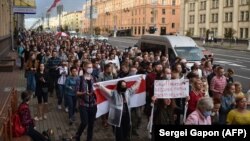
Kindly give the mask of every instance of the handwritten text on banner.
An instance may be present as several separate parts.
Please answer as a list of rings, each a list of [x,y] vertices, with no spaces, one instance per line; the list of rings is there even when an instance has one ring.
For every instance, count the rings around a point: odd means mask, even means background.
[[[154,96],[158,98],[180,98],[187,97],[189,94],[189,80],[187,79],[180,79],[176,80],[155,80],[154,87]]]

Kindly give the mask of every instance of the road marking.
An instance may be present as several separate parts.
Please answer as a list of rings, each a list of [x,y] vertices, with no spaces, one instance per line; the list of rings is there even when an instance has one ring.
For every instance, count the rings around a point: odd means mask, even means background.
[[[248,77],[243,76],[239,75],[234,75],[234,76],[246,79],[249,79],[250,81],[250,78]]]
[[[250,71],[250,69],[246,68],[242,68],[240,69]]]
[[[220,54],[215,53],[215,55],[222,56],[231,57],[232,58],[236,58],[245,59],[250,61],[250,59],[245,57],[233,56]]]
[[[232,66],[241,67],[247,67],[242,65],[241,65],[228,61],[215,61],[216,63],[228,65]]]

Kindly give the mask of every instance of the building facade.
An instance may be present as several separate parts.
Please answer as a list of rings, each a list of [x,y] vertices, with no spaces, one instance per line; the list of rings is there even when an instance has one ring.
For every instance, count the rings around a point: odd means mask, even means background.
[[[63,29],[68,28],[69,31],[77,31],[79,32],[82,28],[82,19],[83,21],[82,11],[76,11],[72,12],[69,12],[62,15],[62,27],[65,28]]]
[[[161,35],[172,33],[178,33],[180,24],[180,0],[95,0],[93,4],[97,12],[97,17],[93,19],[93,24],[94,28],[99,27],[102,34],[111,33],[115,31],[124,30],[130,30],[133,36],[140,36],[149,32],[150,27],[156,27],[157,29],[156,34],[163,34]],[[86,3],[83,7],[90,4]],[[87,30],[89,27],[84,26]]]
[[[204,37],[211,38],[209,37],[218,38],[227,38],[231,34],[233,38],[244,39],[248,39],[250,35],[250,18],[249,14],[250,10],[250,0],[182,0],[181,3],[181,33],[184,34],[188,34],[194,37]]]

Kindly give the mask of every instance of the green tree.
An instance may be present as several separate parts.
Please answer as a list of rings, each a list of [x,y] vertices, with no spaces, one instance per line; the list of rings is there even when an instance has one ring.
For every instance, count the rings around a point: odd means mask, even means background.
[[[192,35],[192,33],[190,29],[186,31],[186,36],[191,37]]]
[[[227,29],[224,35],[225,38],[231,39],[235,36],[234,35],[236,32],[234,29],[230,28],[228,28],[228,31]]]

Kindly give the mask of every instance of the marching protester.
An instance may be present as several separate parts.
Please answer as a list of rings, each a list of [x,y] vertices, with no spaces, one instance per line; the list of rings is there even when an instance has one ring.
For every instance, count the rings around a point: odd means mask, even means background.
[[[214,64],[210,59],[202,58],[201,62],[191,63],[186,58],[178,57],[173,58],[167,53],[157,50],[145,52],[139,49],[131,47],[124,51],[105,42],[97,40],[93,42],[88,39],[84,38],[56,37],[52,34],[42,33],[37,33],[29,34],[28,31],[23,40],[18,53],[20,58],[24,56],[25,68],[25,74],[27,81],[27,90],[33,92],[37,95],[38,105],[36,120],[43,119],[50,114],[43,110],[42,105],[45,104],[49,108],[50,105],[57,106],[57,112],[62,112],[63,107],[67,113],[61,113],[69,116],[69,125],[73,124],[77,117],[80,117],[80,123],[78,128],[73,135],[75,140],[81,140],[82,134],[87,126],[87,141],[94,140],[94,133],[93,129],[96,128],[95,120],[101,120],[104,130],[109,129],[108,123],[112,125],[116,140],[123,141],[127,141],[131,135],[140,136],[138,130],[144,122],[142,114],[143,109],[147,118],[146,122],[150,121],[152,109],[151,103],[154,103],[153,114],[153,125],[185,124],[197,125],[226,124],[237,124],[248,123],[241,120],[247,117],[247,113],[244,106],[245,99],[238,100],[238,96],[244,96],[245,91],[242,87],[241,83],[234,82],[233,78],[234,70],[228,69],[228,73],[224,74],[224,67]],[[182,97],[167,99],[163,99],[155,98],[155,80],[172,82],[182,80],[189,83],[188,88],[187,97]],[[146,98],[141,98],[144,103],[138,107],[130,107],[136,92],[139,86],[139,80],[130,88],[130,82],[126,81],[131,77],[137,77],[136,74],[144,74],[146,78],[144,87]],[[106,108],[106,112],[97,119],[99,110],[98,93],[97,89],[103,90],[109,103],[109,109],[104,106],[100,108]],[[48,105],[48,96],[53,94],[55,88],[57,96],[55,100],[51,99]],[[112,82],[116,82],[110,90],[104,86]],[[249,106],[250,97],[250,91],[246,94]],[[237,121],[231,120],[237,116]],[[76,108],[78,112],[79,116],[76,115]],[[95,87],[95,82],[98,82]],[[178,90],[173,90],[174,93]],[[97,85],[100,83],[104,85]],[[40,51],[39,55],[37,50]]]
[[[77,98],[76,95],[77,97],[77,82],[79,81],[79,77],[77,75],[77,68],[75,67],[71,67],[70,69],[71,75],[66,78],[65,83],[65,88],[66,96],[68,107],[69,124],[72,125],[75,120],[76,120],[75,118],[75,114]]]
[[[93,135],[93,131],[96,114],[97,109],[96,100],[95,93],[94,95],[93,85],[95,81],[94,77],[92,76],[93,70],[93,66],[91,62],[86,62],[83,64],[83,68],[84,72],[82,76],[80,76],[80,78],[77,83],[77,96],[79,101],[79,105],[80,117],[81,121],[80,126],[79,126],[75,136],[76,141],[80,141],[80,138],[86,126],[88,126],[87,133],[87,141],[92,141]]]
[[[214,106],[213,101],[211,98],[208,97],[204,97],[200,99],[199,100],[197,104],[196,110],[191,113],[187,118],[185,122],[185,125],[210,125],[212,124],[211,117],[212,110]]]
[[[34,119],[37,121],[40,120],[47,119],[47,115],[46,115],[48,108],[48,75],[46,71],[45,73],[45,66],[44,64],[40,64],[38,70],[36,74],[36,94],[38,102],[38,108],[37,115]]]
[[[227,116],[227,120],[226,121],[228,125],[250,125],[250,112],[247,108],[247,100],[245,96],[239,95],[241,96],[237,96],[235,102],[236,100],[236,108],[230,111]]]
[[[58,84],[58,101],[57,106],[58,104],[58,109],[61,110],[62,108],[62,102],[64,98],[64,107],[66,112],[68,112],[68,106],[65,90],[65,82],[67,77],[69,73],[68,70],[69,72],[68,67],[68,62],[64,60],[63,60],[61,64],[62,65],[58,67],[59,75],[60,75],[57,82]]]
[[[27,61],[26,68],[26,72],[27,86],[27,90],[32,92],[33,96],[35,96],[36,83],[35,74],[38,68],[38,64],[39,65],[36,59],[36,57],[34,53],[31,53],[30,56],[29,60]]]
[[[141,75],[141,79],[137,80],[137,82],[130,88],[128,88],[126,82],[123,80],[118,81],[116,86],[116,90],[112,91],[101,85],[97,83],[97,87],[104,91],[103,95],[109,99],[110,105],[108,123],[114,126],[115,126],[115,135],[116,141],[128,141],[130,140],[131,122],[131,114],[130,99],[131,95],[135,94],[135,93],[139,87],[142,79],[144,78]]]

